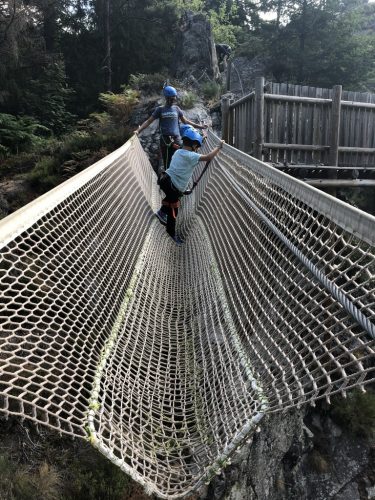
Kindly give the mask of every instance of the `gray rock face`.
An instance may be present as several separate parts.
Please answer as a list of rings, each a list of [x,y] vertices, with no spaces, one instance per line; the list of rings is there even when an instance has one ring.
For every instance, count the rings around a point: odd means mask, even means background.
[[[219,71],[215,47],[210,24],[203,14],[197,14],[192,12],[186,11],[180,22],[181,37],[180,37],[176,51],[176,59],[175,76],[180,79],[190,79],[191,83],[203,80],[212,79],[217,79],[219,76]]]
[[[5,179],[0,182],[0,219],[15,211],[21,206],[26,204],[33,199],[37,197],[37,194],[31,192],[27,185],[26,181],[22,179]]]
[[[323,409],[307,409],[289,411],[284,414],[276,414],[265,418],[260,424],[260,432],[253,435],[250,442],[232,460],[232,464],[223,471],[221,475],[214,479],[206,491],[200,493],[200,500],[367,500],[375,497],[374,474],[375,463],[373,443],[368,439],[351,435],[334,423]]]
[[[255,77],[266,76],[265,60],[260,57],[256,57],[252,59],[249,59],[245,57],[236,57],[231,60],[232,64],[230,80],[230,92],[234,93],[237,99],[249,93],[254,87]]]

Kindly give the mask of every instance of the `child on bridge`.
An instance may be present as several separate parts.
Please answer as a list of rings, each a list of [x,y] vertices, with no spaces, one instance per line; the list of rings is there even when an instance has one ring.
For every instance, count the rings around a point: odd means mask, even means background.
[[[182,140],[183,142],[183,147],[175,152],[169,168],[160,176],[160,186],[166,195],[162,203],[162,207],[155,214],[159,219],[162,224],[166,226],[167,233],[170,235],[177,245],[183,245],[183,240],[177,235],[175,230],[179,204],[179,200],[185,192],[194,169],[198,164],[199,161],[211,161],[218,153],[223,145],[224,141],[221,141],[220,145],[205,155],[200,155],[197,151],[202,145],[202,137],[197,131],[192,128],[184,129]]]
[[[172,157],[176,150],[180,148],[181,142],[179,127],[179,121],[185,124],[188,124],[196,128],[203,129],[207,128],[207,125],[202,125],[196,124],[186,118],[180,108],[175,104],[177,99],[177,92],[175,88],[171,86],[165,86],[163,91],[166,101],[166,105],[157,107],[149,118],[142,124],[138,128],[134,133],[138,134],[150,125],[154,120],[159,119],[160,135],[160,146],[165,170],[169,167]]]

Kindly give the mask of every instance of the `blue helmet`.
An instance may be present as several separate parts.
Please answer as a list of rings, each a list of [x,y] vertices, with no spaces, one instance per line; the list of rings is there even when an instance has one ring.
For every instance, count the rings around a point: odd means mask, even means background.
[[[198,142],[201,147],[202,145],[203,140],[201,135],[193,128],[188,128],[190,129],[186,130],[182,136],[182,138],[186,137],[187,138],[194,142]]]
[[[183,137],[186,131],[193,128],[191,125],[185,124],[181,124],[179,128],[180,129],[180,133],[181,137]]]
[[[175,88],[171,86],[165,86],[163,89],[163,93],[165,97],[177,97],[177,92]]]

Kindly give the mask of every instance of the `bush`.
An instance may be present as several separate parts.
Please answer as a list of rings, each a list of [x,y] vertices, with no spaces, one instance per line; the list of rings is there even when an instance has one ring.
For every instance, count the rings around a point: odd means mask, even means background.
[[[33,189],[39,193],[43,193],[56,186],[61,180],[59,174],[59,163],[57,159],[53,157],[45,156],[37,162],[31,172],[26,175],[26,179],[29,183],[32,189]]]
[[[23,466],[10,461],[7,456],[0,455],[0,492],[1,498],[6,498],[10,500],[32,500],[36,498],[42,498],[45,500],[56,500],[61,497],[59,493],[59,489],[62,483],[61,476],[53,466],[50,466],[46,463],[41,464],[37,469],[31,470]]]
[[[24,152],[17,155],[13,155],[8,158],[2,161],[0,165],[0,178],[8,177],[13,177],[18,174],[31,170],[39,159],[39,155],[35,153],[28,153]]]
[[[192,109],[197,101],[197,95],[193,92],[189,92],[189,91],[181,94],[179,98],[179,102],[180,106],[184,109]]]
[[[102,147],[103,143],[102,136],[98,134],[91,134],[85,131],[76,131],[64,137],[61,144],[60,150],[58,154],[61,161],[71,159],[72,154],[77,152],[87,150],[96,151]]]
[[[358,390],[352,391],[354,392],[349,393],[346,399],[340,398],[334,398],[331,414],[332,418],[340,425],[344,427],[353,434],[364,437],[371,437],[375,436],[375,394],[371,392],[363,393]]]
[[[107,93],[101,93],[99,96],[99,101],[103,104],[115,123],[126,123],[129,119],[131,115],[133,108],[137,104],[139,99],[139,95],[137,91],[129,88],[125,88],[121,94]]]
[[[220,96],[222,92],[222,86],[217,83],[213,81],[208,81],[201,85],[201,90],[206,99],[218,99]]]
[[[73,498],[76,500],[95,500],[99,498],[107,500],[119,500],[125,496],[125,492],[129,490],[130,480],[121,470],[106,459],[98,455],[94,462],[90,464],[90,458],[86,461],[79,461],[73,462],[67,473],[71,478],[69,485],[65,485],[65,490],[62,498],[67,500]]]
[[[21,152],[35,150],[45,145],[46,137],[50,136],[50,130],[36,122],[32,117],[25,116],[21,117],[17,117],[13,115],[0,113],[0,138],[1,150],[0,154],[4,157],[12,153],[17,154]]]
[[[154,92],[160,94],[168,78],[166,74],[162,73],[144,74],[139,73],[135,75],[130,75],[129,80],[129,86],[138,90],[150,93]]]

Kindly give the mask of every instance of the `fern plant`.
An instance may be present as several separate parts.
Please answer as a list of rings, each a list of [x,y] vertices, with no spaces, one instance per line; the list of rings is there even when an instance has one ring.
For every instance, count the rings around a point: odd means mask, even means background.
[[[46,139],[50,134],[50,130],[36,122],[33,118],[28,116],[18,117],[13,115],[0,113],[0,143],[1,145],[0,154],[7,155],[10,153],[17,154],[20,152],[28,151],[44,144]]]

